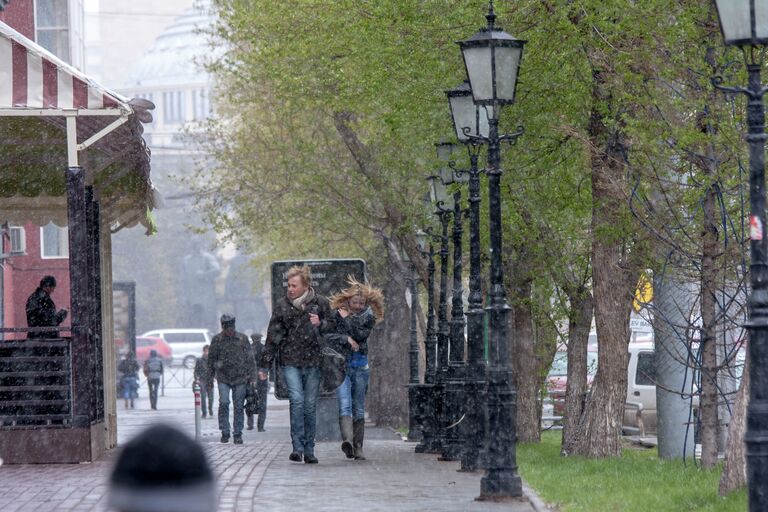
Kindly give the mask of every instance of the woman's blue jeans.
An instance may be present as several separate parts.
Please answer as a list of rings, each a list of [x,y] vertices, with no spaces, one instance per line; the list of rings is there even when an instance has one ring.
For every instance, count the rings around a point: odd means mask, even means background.
[[[289,394],[290,426],[292,444],[294,452],[314,455],[316,423],[316,406],[320,388],[321,374],[319,367],[305,367],[283,366],[282,371]]]
[[[336,393],[339,405],[339,416],[353,416],[354,420],[364,419],[365,411],[365,397],[367,390],[369,380],[370,370],[367,365],[363,367],[347,367],[345,379],[339,388],[337,388]]]

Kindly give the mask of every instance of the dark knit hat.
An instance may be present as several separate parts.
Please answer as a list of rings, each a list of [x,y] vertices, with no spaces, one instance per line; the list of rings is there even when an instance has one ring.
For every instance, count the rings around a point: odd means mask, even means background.
[[[122,512],[213,512],[216,508],[216,494],[213,476],[203,449],[198,443],[176,428],[165,424],[157,424],[146,429],[127,443],[120,453],[110,477],[109,506]]]
[[[222,328],[226,328],[230,327],[233,328],[235,327],[236,319],[234,316],[227,314],[223,314],[220,319],[220,321]]]
[[[55,277],[51,275],[47,275],[42,278],[40,282],[40,286],[41,288],[50,287],[56,287],[57,285]]]

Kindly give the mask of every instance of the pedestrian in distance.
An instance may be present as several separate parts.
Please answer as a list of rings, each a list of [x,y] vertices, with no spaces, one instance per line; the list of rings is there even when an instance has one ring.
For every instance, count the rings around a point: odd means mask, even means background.
[[[157,408],[158,392],[160,381],[163,376],[164,368],[163,362],[158,355],[156,350],[151,350],[149,359],[146,360],[144,364],[143,371],[147,379],[151,409],[156,410]]]
[[[321,335],[334,332],[334,325],[328,300],[317,294],[311,286],[311,274],[309,266],[292,266],[287,273],[287,289],[285,298],[278,300],[274,306],[268,329],[266,345],[259,364],[259,378],[266,381],[269,368],[276,358],[285,381],[289,396],[290,427],[292,450],[288,460],[299,462],[303,459],[306,464],[318,463],[315,453],[316,406],[321,380]]]
[[[138,398],[139,378],[138,373],[140,369],[140,365],[137,361],[133,352],[127,352],[116,368],[120,374],[124,401],[126,410],[130,407],[132,410],[135,405],[135,399]]]
[[[207,415],[213,416],[214,391],[213,393],[214,380],[209,368],[209,345],[205,345],[202,349],[203,353],[201,357],[197,358],[194,370],[194,381],[199,384],[201,398],[202,418],[206,418]]]
[[[249,383],[256,380],[256,366],[250,342],[245,335],[235,330],[236,318],[225,313],[220,319],[222,332],[214,336],[210,346],[208,363],[211,377],[216,379],[218,384],[219,400],[218,419],[222,443],[228,443],[232,431],[234,444],[243,444],[242,433],[244,422],[244,404]],[[234,413],[233,421],[230,425],[229,412],[230,400],[233,405]]]
[[[26,312],[27,324],[29,328],[40,327],[55,327],[61,324],[67,316],[68,312],[66,309],[62,309],[57,312],[55,304],[51,296],[57,285],[55,277],[50,275],[46,275],[41,280],[38,287],[28,298],[26,304]],[[58,338],[58,331],[47,331],[45,332],[28,332],[28,339],[37,339]]]
[[[339,423],[342,440],[341,448],[348,459],[365,460],[363,449],[365,430],[365,397],[367,392],[370,374],[368,355],[368,340],[374,325],[383,319],[384,311],[384,297],[380,289],[359,282],[351,276],[347,279],[350,286],[329,298],[333,310],[336,329],[335,333],[326,336],[330,346],[345,355],[346,361],[345,379],[336,391],[339,408]]]
[[[269,379],[265,380],[257,379],[256,383],[249,387],[249,393],[246,405],[247,430],[252,430],[254,427],[254,415],[258,415],[257,424],[257,428],[258,432],[265,432],[265,423],[267,411],[267,398],[269,386]],[[254,333],[251,337],[255,363],[258,365],[264,350],[263,337],[260,333]]]
[[[204,451],[198,443],[176,428],[165,424],[157,424],[144,430],[125,445],[120,452],[110,475],[107,507],[118,512],[212,512],[216,510],[216,493],[214,477]]]

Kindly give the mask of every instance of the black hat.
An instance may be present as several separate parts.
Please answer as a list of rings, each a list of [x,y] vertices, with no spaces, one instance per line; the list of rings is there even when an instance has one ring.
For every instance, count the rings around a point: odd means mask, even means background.
[[[123,512],[213,512],[216,508],[216,494],[213,476],[203,449],[198,443],[176,428],[165,424],[157,424],[146,429],[127,443],[120,453],[111,474],[108,506]]]
[[[236,319],[234,316],[227,314],[223,314],[220,319],[220,324],[221,322],[222,327],[234,327]]]
[[[42,278],[40,282],[40,286],[41,288],[50,287],[55,287],[57,286],[55,277],[51,275],[47,275]]]

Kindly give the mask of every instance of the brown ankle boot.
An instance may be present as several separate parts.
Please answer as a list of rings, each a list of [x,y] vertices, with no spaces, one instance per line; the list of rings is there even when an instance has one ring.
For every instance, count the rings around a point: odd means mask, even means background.
[[[355,419],[353,423],[354,449],[354,458],[357,460],[365,460],[366,458],[363,452],[363,447],[365,428],[365,419]]]
[[[339,416],[339,425],[342,438],[341,450],[343,451],[347,458],[351,459],[354,458],[353,437],[353,424],[351,416]]]

